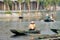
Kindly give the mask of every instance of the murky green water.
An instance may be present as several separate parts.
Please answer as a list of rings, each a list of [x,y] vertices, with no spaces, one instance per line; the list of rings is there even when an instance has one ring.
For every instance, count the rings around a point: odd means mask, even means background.
[[[19,22],[21,21],[17,18],[0,18],[0,40],[34,40],[35,37],[38,37],[36,36],[31,36],[33,35],[29,36],[20,36],[12,38],[10,37],[14,34],[10,32],[10,29],[17,29],[24,30],[28,30],[28,26],[30,22],[28,22],[24,20],[22,21],[24,22]],[[41,34],[52,34],[54,33],[49,30],[53,28],[56,29],[60,29],[60,15],[59,11],[56,15],[57,17],[56,18],[56,22],[52,22],[48,23],[40,21],[35,21],[36,26],[36,30],[37,29],[41,31]],[[46,31],[47,30],[49,31]],[[46,38],[46,40],[47,40],[47,39]]]
[[[19,21],[0,21],[0,39],[3,40],[31,40],[31,37],[34,37],[32,36],[21,36],[13,38],[11,38],[12,35],[14,34],[10,32],[10,29],[17,29],[24,30],[28,30],[28,28],[29,22],[22,22],[22,23]],[[36,29],[38,29],[43,32],[40,34],[42,34],[46,33],[44,34],[48,33],[46,34],[51,34],[53,33],[48,29],[52,28],[56,29],[60,29],[60,22],[59,21],[55,22],[51,23],[53,22],[49,23],[47,23],[39,21],[35,21],[36,25]],[[45,31],[48,30],[50,31]],[[36,37],[35,35],[34,38]],[[46,25],[47,24],[49,25]],[[50,33],[50,32],[51,32],[51,33]]]

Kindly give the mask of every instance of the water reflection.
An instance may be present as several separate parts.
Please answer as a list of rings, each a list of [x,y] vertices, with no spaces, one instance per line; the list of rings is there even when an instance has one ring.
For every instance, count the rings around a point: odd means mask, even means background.
[[[31,35],[30,40],[35,40],[33,36],[32,37]]]
[[[11,38],[15,38],[20,36],[19,35],[12,35]]]

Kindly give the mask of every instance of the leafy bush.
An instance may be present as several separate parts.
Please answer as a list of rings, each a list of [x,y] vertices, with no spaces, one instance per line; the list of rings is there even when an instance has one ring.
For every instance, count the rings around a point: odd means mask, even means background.
[[[5,14],[12,14],[11,11],[6,11]]]

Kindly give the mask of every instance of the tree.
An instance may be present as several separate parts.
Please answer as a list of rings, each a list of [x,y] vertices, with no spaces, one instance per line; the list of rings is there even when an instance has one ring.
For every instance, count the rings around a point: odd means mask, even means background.
[[[6,10],[6,6],[7,2],[6,0],[2,0],[4,1],[4,12]]]
[[[2,0],[4,1],[4,5],[5,9],[3,10],[6,10],[6,6],[7,4],[9,10],[8,0]]]
[[[23,0],[18,0],[19,6],[19,11],[20,9],[19,14],[19,16],[23,15],[21,14],[22,12],[21,8],[21,4]]]
[[[39,4],[41,0],[35,0],[37,1],[37,5],[36,14],[35,13],[36,17],[36,20],[38,20],[38,16]]]
[[[10,9],[11,11],[12,5],[12,1],[10,0],[3,0],[4,2],[4,9],[6,14],[11,14]],[[8,8],[7,13],[6,10],[6,4]]]
[[[46,9],[46,10],[50,10],[51,8],[51,6],[52,0],[44,0],[44,5]]]
[[[30,0],[25,0],[26,4],[27,2],[28,10],[28,18],[30,22]]]
[[[9,3],[12,3],[11,0],[3,0],[4,4],[4,9],[5,13],[7,16],[11,16],[10,7],[11,7],[13,6]],[[6,12],[6,5],[7,7],[8,10]]]
[[[12,1],[10,0],[8,0],[9,9],[12,10]]]
[[[60,0],[58,3],[58,6],[60,6]]]
[[[8,7],[8,9],[9,11],[12,7],[12,1],[10,0],[3,0],[4,2],[4,3],[5,8],[7,4]],[[4,9],[6,10],[6,8]]]
[[[55,16],[54,14],[54,18],[56,18],[56,6],[58,6],[58,4],[60,1],[60,0],[52,0],[53,9]]]

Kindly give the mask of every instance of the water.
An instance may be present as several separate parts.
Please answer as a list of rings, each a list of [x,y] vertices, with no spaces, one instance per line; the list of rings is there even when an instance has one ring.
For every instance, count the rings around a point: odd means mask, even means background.
[[[31,23],[29,22],[24,21],[22,23],[18,18],[0,18],[0,40],[36,40],[34,38],[38,37],[34,35],[24,36],[19,36],[11,38],[12,34],[13,36],[14,34],[10,32],[10,29],[17,29],[24,30],[28,30],[28,25]],[[36,26],[36,30],[37,29],[41,31],[41,34],[51,34],[49,35],[54,34],[50,29],[52,28],[55,29],[60,29],[60,16],[59,15],[60,13],[59,12],[55,15],[57,15],[56,20],[56,22],[50,22],[50,23],[39,21],[35,21]],[[49,40],[47,39],[41,39],[44,40]],[[37,40],[38,40],[38,39],[37,38]]]
[[[20,29],[20,30],[28,30],[28,28],[27,28],[30,22],[20,22],[20,21],[0,21],[0,40],[32,40],[32,38],[35,38],[36,36],[18,36],[18,37],[11,38],[12,35],[14,34],[10,32],[10,29]],[[46,28],[54,28],[54,29],[60,29],[60,21],[57,21],[57,22],[50,22],[51,23],[41,22],[41,21],[35,21],[36,24],[36,29],[38,29],[44,31]],[[49,33],[51,34],[49,31],[46,32],[49,34]],[[47,26],[46,24],[48,24]],[[48,29],[47,29],[48,30]],[[45,33],[45,32],[44,32]],[[42,34],[43,34],[43,33]]]

